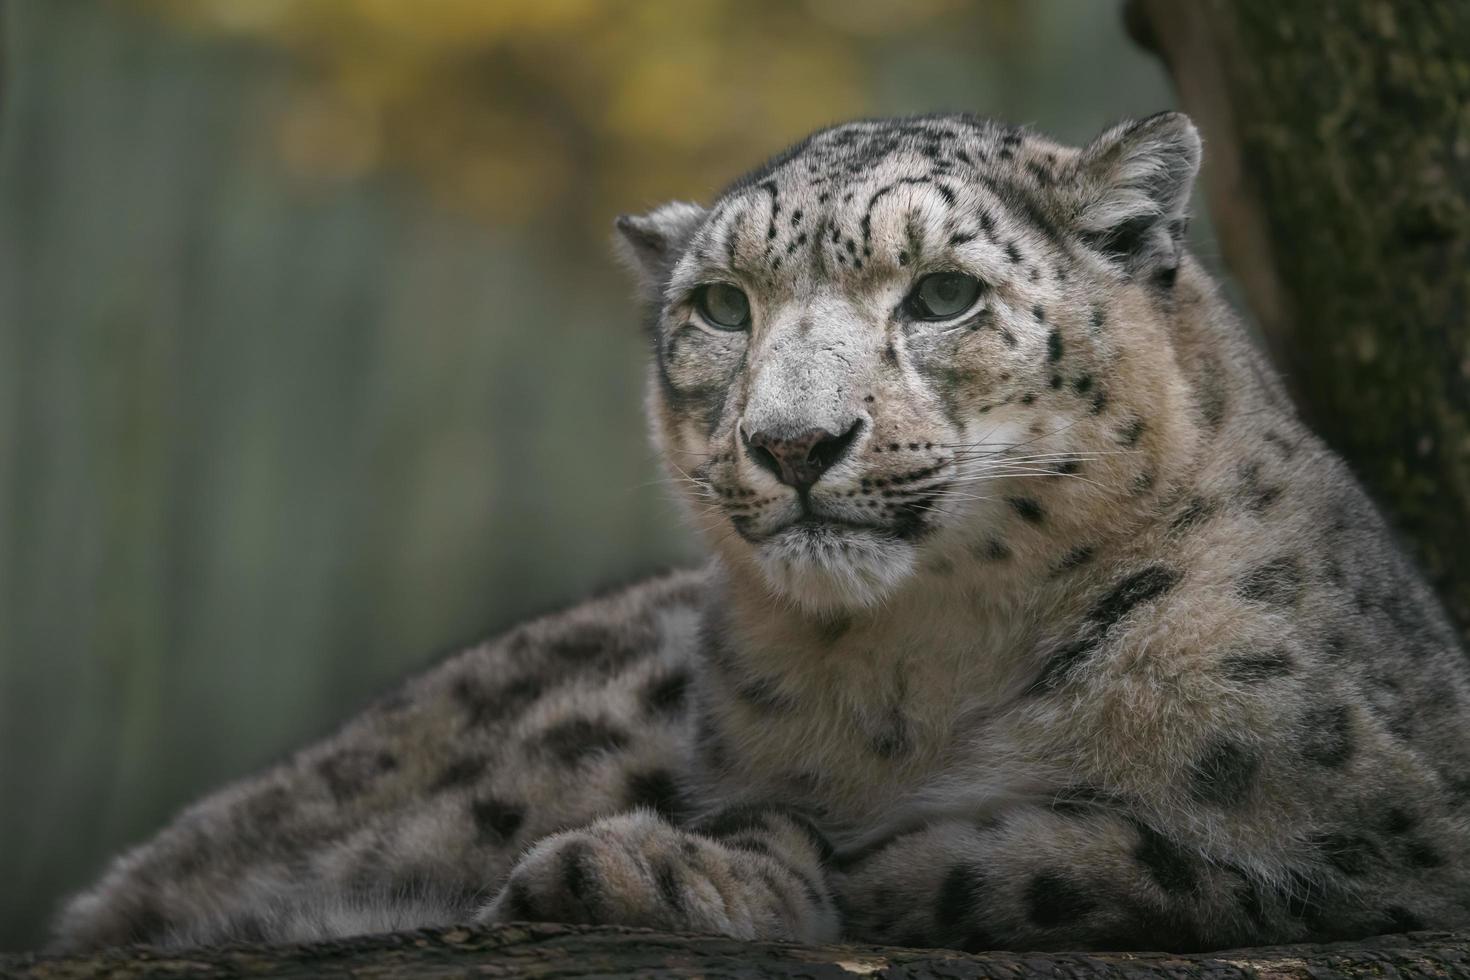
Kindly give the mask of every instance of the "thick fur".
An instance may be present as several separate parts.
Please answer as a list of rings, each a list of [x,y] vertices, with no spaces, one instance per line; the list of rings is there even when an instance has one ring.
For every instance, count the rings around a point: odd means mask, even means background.
[[[1168,114],[1115,127],[1079,151],[1023,130],[965,116],[862,122],[822,131],[734,185],[708,208],[677,204],[618,225],[649,306],[653,432],[714,552],[706,571],[670,576],[529,626],[453,658],[290,762],[200,802],[66,907],[57,929],[58,946],[300,939],[449,922],[527,919],[618,923],[761,937],[987,948],[1203,948],[1337,938],[1465,923],[1470,674],[1442,611],[1342,462],[1299,423],[1280,386],[1180,241],[1200,143],[1187,118]],[[797,493],[755,462],[751,432],[850,431],[854,442],[809,491]],[[959,271],[985,284],[977,307],[948,323],[908,317],[903,299],[925,273]],[[699,316],[696,290],[715,280],[743,288],[753,311],[747,330],[719,329]]]

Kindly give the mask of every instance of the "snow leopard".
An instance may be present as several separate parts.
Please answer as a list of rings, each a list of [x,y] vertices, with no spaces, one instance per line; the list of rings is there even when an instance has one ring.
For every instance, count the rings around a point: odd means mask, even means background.
[[[221,789],[118,858],[58,916],[56,948],[300,941],[438,925],[543,921],[630,926],[751,939],[889,944],[970,950],[1139,949],[1179,951],[1336,939],[1464,924],[1470,911],[1470,736],[1466,655],[1443,610],[1343,461],[1304,426],[1281,383],[1184,238],[1202,142],[1188,117],[1169,112],[1113,126],[1079,149],[1017,126],[964,114],[858,121],[821,130],[731,184],[706,206],[680,202],[616,220],[616,242],[637,280],[649,351],[648,402],[653,440],[711,555],[705,568],[668,574],[533,622],[450,657],[281,764]]]

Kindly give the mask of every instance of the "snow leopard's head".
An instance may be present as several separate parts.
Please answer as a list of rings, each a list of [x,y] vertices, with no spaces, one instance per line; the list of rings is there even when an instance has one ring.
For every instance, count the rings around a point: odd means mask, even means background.
[[[638,273],[650,311],[653,363],[650,405],[656,439],[702,526],[728,561],[755,568],[775,592],[817,612],[875,604],[931,563],[1001,559],[1030,533],[1045,534],[1068,493],[1095,493],[1121,465],[1107,454],[1138,445],[1148,426],[1118,382],[1117,361],[1148,334],[1139,324],[1160,319],[1181,262],[1185,209],[1201,153],[1196,129],[1184,115],[1167,113],[1110,128],[1084,149],[1066,148],[1022,129],[964,115],[858,122],[820,131],[733,184],[708,208],[677,202],[618,222],[622,250]]]

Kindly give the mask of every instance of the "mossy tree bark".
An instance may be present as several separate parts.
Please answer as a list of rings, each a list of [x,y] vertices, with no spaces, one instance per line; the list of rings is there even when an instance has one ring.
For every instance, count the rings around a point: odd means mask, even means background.
[[[1243,287],[1278,365],[1312,425],[1347,458],[1404,536],[1470,642],[1470,225],[1470,5],[1461,0],[1342,0],[1330,3],[1281,3],[1277,0],[1130,0],[1126,8],[1132,36],[1161,56],[1174,77],[1184,109],[1196,117],[1206,142],[1205,187],[1226,260]]]

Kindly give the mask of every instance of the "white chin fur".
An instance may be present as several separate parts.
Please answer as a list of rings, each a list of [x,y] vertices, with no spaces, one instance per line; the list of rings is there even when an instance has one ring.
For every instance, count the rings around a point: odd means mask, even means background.
[[[916,569],[916,549],[909,543],[856,529],[803,527],[790,529],[763,543],[757,550],[757,561],[765,577],[774,590],[811,612],[827,612],[872,606],[880,602]]]

